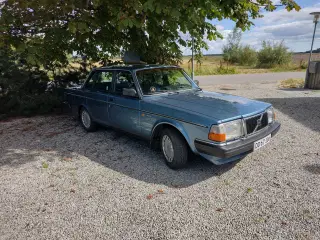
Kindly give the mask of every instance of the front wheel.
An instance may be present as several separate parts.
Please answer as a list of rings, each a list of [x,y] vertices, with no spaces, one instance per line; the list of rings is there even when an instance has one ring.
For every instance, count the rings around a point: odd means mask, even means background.
[[[93,122],[91,117],[88,111],[84,108],[83,107],[80,111],[80,120],[82,125],[86,131],[90,132],[95,130],[96,128],[96,126],[94,122]]]
[[[184,138],[176,130],[170,129],[164,129],[161,136],[161,149],[163,154],[165,158],[166,163],[169,167],[173,169],[177,169],[185,167],[188,161],[188,147],[186,142]]]

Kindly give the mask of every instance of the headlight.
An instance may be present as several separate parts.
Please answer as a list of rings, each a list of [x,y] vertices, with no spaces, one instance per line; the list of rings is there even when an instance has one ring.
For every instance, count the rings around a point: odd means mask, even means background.
[[[268,120],[268,124],[270,124],[274,122],[275,120],[275,115],[273,107],[271,107],[267,109]]]
[[[244,135],[243,124],[242,126],[242,121],[241,119],[229,122],[217,125],[213,125],[210,130],[208,137],[211,140],[219,142],[223,142],[241,137]]]

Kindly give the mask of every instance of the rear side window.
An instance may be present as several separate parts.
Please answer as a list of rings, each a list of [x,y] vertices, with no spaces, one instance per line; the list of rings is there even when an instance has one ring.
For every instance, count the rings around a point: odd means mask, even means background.
[[[112,86],[113,72],[111,71],[98,71],[94,73],[89,80],[85,85],[85,89],[88,89],[93,91],[106,92],[111,92],[112,90]]]

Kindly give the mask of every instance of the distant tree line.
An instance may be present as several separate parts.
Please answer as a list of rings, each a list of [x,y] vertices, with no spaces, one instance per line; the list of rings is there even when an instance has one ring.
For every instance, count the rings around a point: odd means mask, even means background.
[[[320,48],[316,49],[311,52],[316,53],[320,53]],[[310,53],[310,49],[309,51],[304,52],[306,53]]]

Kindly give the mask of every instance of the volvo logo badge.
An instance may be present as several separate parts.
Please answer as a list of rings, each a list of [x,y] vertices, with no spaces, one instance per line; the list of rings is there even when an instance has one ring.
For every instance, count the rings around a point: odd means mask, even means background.
[[[261,127],[261,119],[258,119],[257,122],[257,127]]]

